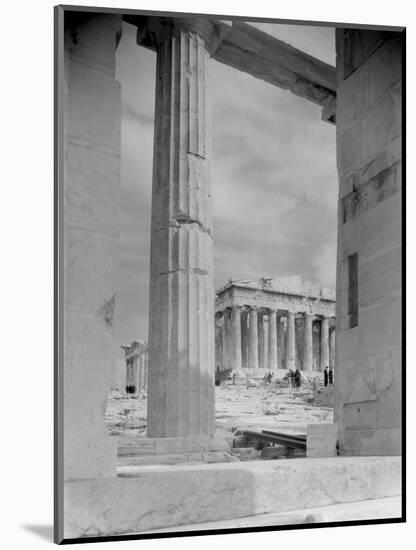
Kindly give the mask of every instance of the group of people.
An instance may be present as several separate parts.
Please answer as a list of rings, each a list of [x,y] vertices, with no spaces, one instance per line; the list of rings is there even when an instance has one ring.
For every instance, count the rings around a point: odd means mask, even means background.
[[[294,371],[290,369],[288,375],[290,382],[292,388],[297,388],[301,387],[302,381],[302,377],[299,368],[295,368],[297,369]]]
[[[329,367],[327,365],[324,369],[324,386],[329,386],[334,384],[334,370],[333,366]]]
[[[126,394],[134,394],[136,391],[136,386],[134,385],[127,385],[125,389],[126,390]]]
[[[263,378],[264,382],[268,383],[269,385],[272,381],[273,375],[273,373],[269,372],[267,374],[266,372]]]

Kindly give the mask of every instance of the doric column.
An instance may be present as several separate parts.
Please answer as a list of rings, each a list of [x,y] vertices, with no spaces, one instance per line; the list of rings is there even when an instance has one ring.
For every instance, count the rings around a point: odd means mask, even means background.
[[[137,391],[138,393],[142,392],[144,384],[144,353],[141,353],[138,359],[138,384]]]
[[[277,333],[277,337],[278,359],[278,368],[283,369],[285,365],[286,349],[286,336],[285,325],[282,317],[278,314],[276,319]]]
[[[313,371],[313,340],[312,327],[313,315],[309,313],[305,312],[304,319],[304,348],[303,350],[304,354],[303,359],[303,369],[307,371]]]
[[[269,309],[269,319],[268,342],[268,369],[273,370],[278,368],[277,361],[278,363],[277,340],[277,332],[276,315],[276,311]]]
[[[231,368],[231,310],[228,308],[226,308],[223,313],[223,369],[227,369]]]
[[[132,371],[131,366],[131,361],[129,358],[126,362],[126,374],[125,385],[126,387],[130,385],[131,385],[131,375]]]
[[[329,366],[329,320],[327,317],[323,317],[321,323],[321,372],[326,367],[324,366]]]
[[[265,348],[264,325],[264,314],[262,309],[257,310],[258,337],[258,366],[262,369],[266,368],[265,359]]]
[[[248,313],[246,310],[241,313],[241,331],[242,353],[242,368],[248,368],[248,340],[249,336],[248,331]]]
[[[132,358],[132,382],[131,382],[135,387],[136,394],[139,390],[138,386],[139,380],[138,381],[139,367],[139,357],[140,356],[136,355]]]
[[[148,437],[166,437],[204,435],[212,435],[214,428],[214,364],[215,356],[212,216],[211,183],[211,135],[207,95],[209,58],[213,43],[218,41],[218,26],[206,19],[149,17],[139,31],[138,42],[156,50],[156,93],[151,238],[149,325]]]
[[[248,367],[251,369],[258,369],[259,366],[258,361],[258,331],[257,310],[254,308],[249,308],[249,331],[248,354]]]
[[[215,316],[215,368],[219,367],[221,371],[223,368],[223,326],[222,313],[217,313]]]
[[[330,329],[329,336],[329,366],[335,367],[335,326]]]
[[[242,362],[241,353],[241,308],[237,306],[233,306],[231,313],[231,354],[232,362],[231,362],[233,370],[237,370],[241,369]]]
[[[288,369],[294,369],[295,367],[296,350],[295,345],[295,317],[294,312],[288,311],[287,316],[287,348],[286,352],[287,354],[286,365]]]

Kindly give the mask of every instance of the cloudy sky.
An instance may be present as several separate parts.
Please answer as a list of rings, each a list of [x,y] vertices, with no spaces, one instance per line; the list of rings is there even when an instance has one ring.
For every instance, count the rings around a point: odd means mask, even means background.
[[[278,88],[211,60],[211,83],[213,142],[213,185],[215,252],[214,263],[216,288],[223,286],[231,276],[257,279],[263,276],[277,277],[298,274],[323,286],[335,288],[336,218],[337,179],[335,156],[335,127],[320,120],[320,107]],[[155,53],[136,45],[135,28],[125,23],[117,54],[117,74],[122,86],[122,175],[121,205],[122,223],[120,265],[115,323],[116,341],[121,345],[137,338],[147,338],[149,267],[155,68]],[[280,25],[271,23],[254,25],[328,63],[335,64],[334,28]]]

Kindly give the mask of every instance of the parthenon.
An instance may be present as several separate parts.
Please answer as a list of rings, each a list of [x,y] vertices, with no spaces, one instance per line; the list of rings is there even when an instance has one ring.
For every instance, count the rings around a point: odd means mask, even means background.
[[[393,496],[400,494],[402,437],[402,311],[401,299],[402,192],[402,56],[405,46],[403,28],[380,27],[374,30],[338,24],[335,32],[336,66],[331,66],[244,23],[197,15],[164,17],[126,10],[126,14],[102,8],[55,7],[58,44],[56,57],[58,137],[57,150],[56,218],[59,235],[56,258],[59,274],[56,295],[59,345],[56,350],[59,421],[56,447],[64,451],[56,461],[60,495],[58,515],[64,517],[56,533],[56,540],[128,533],[309,507],[312,500],[304,485],[309,482],[316,506]],[[213,279],[214,243],[211,185],[211,127],[208,88],[210,62],[221,62],[321,106],[322,120],[336,125],[338,180],[338,221],[336,295],[335,424],[340,457],[326,458],[321,468],[315,460],[301,460],[286,466],[264,464],[161,468],[156,475],[147,469],[133,472],[117,468],[117,441],[107,432],[103,413],[114,369],[113,317],[117,291],[120,232],[121,87],[115,71],[115,54],[125,21],[137,27],[137,45],[154,51],[156,71],[149,308],[149,367],[147,433],[139,442],[140,450],[155,457],[160,452],[190,453],[215,450],[228,443],[215,435],[214,397],[215,349],[214,310],[226,317],[225,329],[237,335],[221,366],[256,368],[273,366],[301,366],[304,372],[321,368],[329,357],[334,299],[315,296],[316,310],[307,294],[282,303],[262,299],[273,294],[274,281],[227,284],[215,302]],[[287,325],[286,354],[278,344],[277,329]],[[320,322],[320,353],[315,353],[314,327]],[[213,490],[213,475],[221,490]]]
[[[262,375],[265,370],[290,369],[298,368],[304,371],[322,371],[327,366],[334,366],[335,348],[335,293],[331,290],[322,288],[302,280],[299,276],[277,279],[265,278],[255,281],[240,279],[232,279],[222,288],[217,291],[215,308],[216,322],[215,340],[216,346],[216,368],[240,371],[254,375]]]

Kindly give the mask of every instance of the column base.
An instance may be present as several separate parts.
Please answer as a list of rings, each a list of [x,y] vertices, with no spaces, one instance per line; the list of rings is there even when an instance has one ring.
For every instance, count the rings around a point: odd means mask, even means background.
[[[145,437],[136,439],[132,444],[119,447],[118,452],[118,466],[133,466],[165,464],[202,463],[231,462],[236,460],[229,452],[231,448],[232,436],[231,433],[229,442],[220,432],[211,437],[201,435],[197,436],[182,437],[148,438]]]

